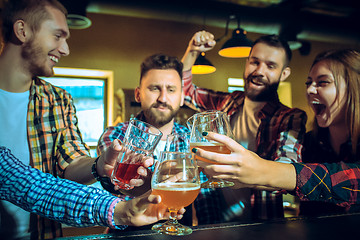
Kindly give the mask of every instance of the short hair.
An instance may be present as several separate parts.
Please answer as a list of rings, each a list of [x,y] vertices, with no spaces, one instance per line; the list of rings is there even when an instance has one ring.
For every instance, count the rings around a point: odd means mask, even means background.
[[[347,90],[346,92],[345,113],[345,120],[346,124],[349,128],[350,135],[351,137],[353,154],[357,154],[357,146],[360,139],[360,102],[359,104],[360,95],[359,91],[360,87],[360,52],[356,50],[352,49],[345,49],[341,50],[329,50],[318,54],[315,59],[311,67],[312,69],[315,64],[321,61],[325,61],[333,75],[335,83],[337,94],[339,93],[339,80],[342,78],[345,82]],[[316,123],[314,127],[316,131],[317,129]]]
[[[149,71],[153,69],[164,69],[162,70],[172,69],[176,70],[180,77],[181,80],[183,75],[182,73],[183,69],[183,62],[179,61],[177,57],[165,55],[166,54],[155,54],[146,58],[142,63],[140,67],[141,72],[140,77],[140,85],[142,80],[142,79],[147,73]]]
[[[50,6],[60,10],[67,17],[67,11],[65,7],[61,3],[56,0],[8,0],[5,4],[1,15],[2,19],[2,32],[3,40],[5,43],[10,41],[13,34],[13,25],[17,20],[21,19],[28,23],[33,32],[37,32],[39,29],[43,21],[49,19],[50,15],[46,9],[47,6]]]
[[[254,41],[253,46],[254,46],[259,43],[262,43],[267,45],[273,47],[277,48],[282,49],[285,51],[285,58],[284,67],[288,67],[290,63],[292,56],[292,52],[287,41],[278,35],[272,34],[274,35],[267,35],[259,37],[258,39]]]

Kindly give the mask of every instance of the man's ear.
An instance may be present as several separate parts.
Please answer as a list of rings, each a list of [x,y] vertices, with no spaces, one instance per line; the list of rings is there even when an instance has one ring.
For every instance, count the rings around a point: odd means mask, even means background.
[[[140,90],[139,87],[136,87],[134,91],[135,101],[139,103],[141,102],[140,94]]]
[[[16,39],[22,43],[24,43],[29,36],[30,33],[29,32],[30,29],[28,28],[23,20],[18,20],[14,23],[13,28],[14,34],[16,38]]]
[[[282,72],[281,74],[280,81],[284,81],[290,76],[291,72],[291,71],[290,67],[286,67]]]

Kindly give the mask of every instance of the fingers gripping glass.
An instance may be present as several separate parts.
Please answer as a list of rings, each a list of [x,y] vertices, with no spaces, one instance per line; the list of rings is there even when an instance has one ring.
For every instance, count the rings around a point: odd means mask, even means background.
[[[231,152],[225,145],[214,141],[208,140],[201,134],[204,132],[215,132],[233,138],[233,135],[228,117],[225,112],[217,111],[207,111],[193,115],[187,122],[188,128],[189,126],[191,130],[190,141],[190,149],[194,148],[194,147],[203,149],[204,150],[224,154],[230,154]],[[214,179],[210,177],[209,180],[201,185],[204,188],[220,188],[234,186],[234,183],[232,182],[219,179]],[[195,158],[198,160],[214,164],[214,162],[204,158],[197,156]]]
[[[152,154],[156,146],[160,140],[162,136],[161,131],[149,124],[138,120],[131,120],[127,129],[125,135],[123,142],[124,147],[119,154],[111,177],[111,181],[113,184],[118,186],[122,189],[128,190],[131,189],[130,182],[131,179],[137,179],[140,177],[136,170],[142,165],[142,161],[144,157]]]
[[[159,223],[153,226],[151,229],[163,234],[180,236],[181,235],[187,235],[192,233],[192,229],[177,222],[177,213],[180,209],[189,205],[195,200],[200,190],[200,182],[199,175],[196,163],[192,157],[192,153],[176,152],[162,152],[161,158],[155,169],[151,183],[153,195],[160,195],[162,203],[167,206],[170,212],[170,219],[164,223]]]

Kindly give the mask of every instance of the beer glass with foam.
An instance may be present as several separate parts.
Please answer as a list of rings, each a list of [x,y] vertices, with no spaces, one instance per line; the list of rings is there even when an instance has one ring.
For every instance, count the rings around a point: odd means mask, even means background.
[[[191,204],[196,198],[200,190],[200,183],[199,174],[196,162],[193,158],[191,153],[183,152],[171,152],[163,151],[160,160],[157,164],[151,180],[152,194],[156,195],[160,195],[162,200],[161,203],[167,206],[170,212],[170,216],[169,220],[163,223],[159,223],[153,226],[151,229],[163,234],[179,236],[182,235],[187,235],[192,233],[192,229],[179,223],[177,220],[177,214],[178,210]]]

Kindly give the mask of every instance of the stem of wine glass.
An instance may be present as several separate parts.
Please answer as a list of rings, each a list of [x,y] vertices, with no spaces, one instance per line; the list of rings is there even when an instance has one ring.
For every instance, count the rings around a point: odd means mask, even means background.
[[[177,218],[177,214],[178,210],[172,209],[169,208],[170,215],[169,218],[169,222],[172,224],[178,224]]]

